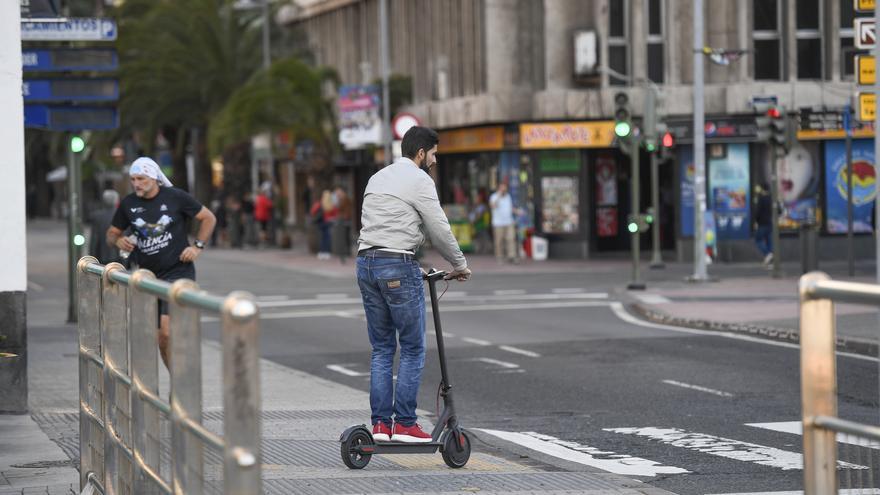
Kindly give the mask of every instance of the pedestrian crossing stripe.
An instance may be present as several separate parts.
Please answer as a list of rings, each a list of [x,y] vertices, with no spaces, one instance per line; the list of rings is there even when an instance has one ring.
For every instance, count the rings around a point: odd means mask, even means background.
[[[880,495],[880,489],[841,489],[836,493],[839,495]],[[711,494],[714,495],[804,495],[804,491],[778,491],[774,492],[759,492],[739,493],[717,494]]]
[[[636,428],[632,427],[623,428],[607,428],[603,431],[644,437],[664,444],[721,457],[777,468],[785,471],[803,469],[803,456],[799,453],[787,451],[771,447],[706,434],[690,432],[675,428],[645,427]],[[838,461],[838,468],[855,469],[869,469],[864,466]]]
[[[798,421],[790,421],[786,422],[754,423],[747,423],[746,426],[799,435],[802,435],[802,422]],[[838,433],[836,438],[837,442],[842,443],[875,449],[880,449],[880,442],[863,439],[840,433]]]

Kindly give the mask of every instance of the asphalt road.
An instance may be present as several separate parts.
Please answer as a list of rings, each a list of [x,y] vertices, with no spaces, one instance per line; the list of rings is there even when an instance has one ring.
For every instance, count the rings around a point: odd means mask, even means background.
[[[800,414],[799,355],[793,346],[729,338],[706,332],[688,332],[637,323],[627,316],[613,291],[625,283],[627,273],[510,275],[479,275],[469,283],[452,283],[440,303],[452,383],[462,422],[480,438],[476,448],[499,449],[536,458],[564,469],[601,469],[626,475],[679,494],[761,493],[802,489]],[[366,391],[369,386],[369,348],[359,296],[353,276],[326,276],[240,263],[219,262],[206,255],[199,263],[199,282],[204,289],[220,292],[245,288],[257,295],[263,307],[262,352],[270,360]],[[838,358],[840,417],[876,422],[878,387],[876,361],[843,356]],[[433,412],[439,373],[435,345],[431,342],[419,402],[421,408]],[[880,451],[841,444],[841,455],[859,467],[869,467],[880,483]],[[848,473],[867,475],[867,469],[841,470],[843,481]],[[216,336],[216,324],[206,323],[206,334]]]

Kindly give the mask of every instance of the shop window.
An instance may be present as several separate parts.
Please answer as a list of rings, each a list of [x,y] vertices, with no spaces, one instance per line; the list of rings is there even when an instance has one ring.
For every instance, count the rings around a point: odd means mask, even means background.
[[[542,231],[547,234],[574,234],[580,231],[579,207],[579,181],[577,175],[561,175],[565,174],[577,174],[580,170],[580,158],[577,150],[560,150],[542,152],[540,159],[542,201],[541,222]]]
[[[759,80],[781,80],[781,46],[780,39],[781,13],[779,0],[753,0],[753,32],[754,54],[754,79]]]
[[[611,70],[624,76],[629,75],[628,64],[628,2],[625,0],[610,0],[609,11],[608,62],[608,66]],[[627,85],[628,81],[620,78],[611,73],[609,76],[609,85]]]
[[[664,48],[663,37],[664,33],[663,26],[663,0],[645,0],[647,8],[648,20],[647,24],[648,30],[646,38],[647,42],[647,58],[648,64],[647,71],[649,79],[656,83],[664,83]]]
[[[820,27],[821,23],[821,0],[799,0],[796,5],[796,36],[797,58],[798,65],[797,70],[797,79],[821,79],[823,56],[822,43]]]

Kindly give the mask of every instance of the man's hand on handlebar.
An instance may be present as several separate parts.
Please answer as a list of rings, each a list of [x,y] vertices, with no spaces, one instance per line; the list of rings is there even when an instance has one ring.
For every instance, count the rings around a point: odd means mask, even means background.
[[[454,279],[460,282],[467,281],[470,277],[472,272],[469,268],[465,268],[460,270],[454,270],[446,275],[444,278],[446,280],[450,280]]]

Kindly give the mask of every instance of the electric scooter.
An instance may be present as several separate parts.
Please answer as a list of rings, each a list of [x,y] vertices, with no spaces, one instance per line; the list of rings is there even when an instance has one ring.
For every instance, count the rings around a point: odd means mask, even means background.
[[[348,427],[341,435],[341,456],[345,465],[352,469],[361,469],[367,466],[373,454],[432,454],[440,450],[444,461],[450,468],[460,468],[466,465],[470,457],[471,445],[470,439],[458,422],[455,412],[450,382],[447,371],[444,342],[439,314],[436,281],[443,279],[449,273],[432,269],[423,277],[428,283],[441,372],[441,380],[439,394],[443,398],[444,406],[431,435],[431,441],[426,443],[382,442],[374,441],[371,431],[365,424]]]

